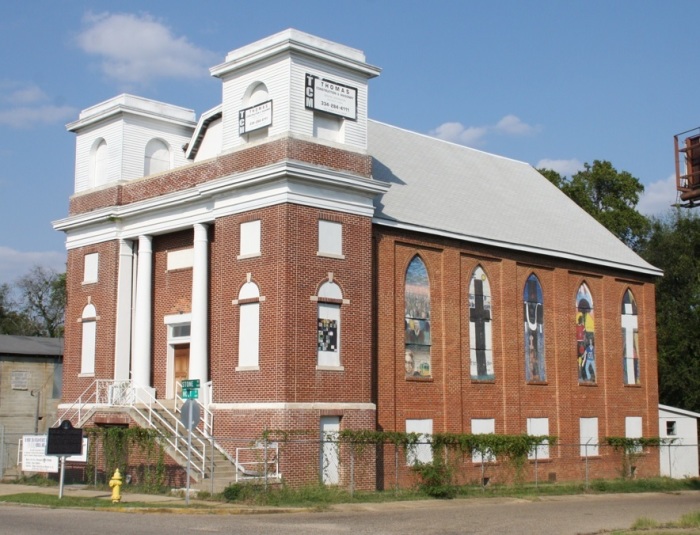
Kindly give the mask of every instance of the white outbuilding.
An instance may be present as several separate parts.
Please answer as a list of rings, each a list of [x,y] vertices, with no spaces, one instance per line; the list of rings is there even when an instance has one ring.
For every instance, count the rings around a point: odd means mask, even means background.
[[[676,478],[698,477],[699,473],[698,446],[698,430],[697,425],[700,413],[693,412],[665,405],[659,404],[659,437],[664,438],[675,439],[672,443],[661,446],[660,457],[660,475]]]

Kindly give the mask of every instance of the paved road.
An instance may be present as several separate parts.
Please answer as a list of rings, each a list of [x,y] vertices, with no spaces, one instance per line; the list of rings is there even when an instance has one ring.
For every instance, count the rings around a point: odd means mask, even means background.
[[[32,508],[0,504],[0,534],[25,535],[69,534],[120,535],[128,534],[179,535],[209,533],[259,535],[279,534],[306,535],[320,533],[361,535],[492,534],[538,534],[547,535],[588,534],[611,529],[628,527],[639,517],[649,517],[661,522],[675,520],[686,513],[700,510],[700,492],[684,492],[675,494],[658,493],[627,495],[588,495],[542,498],[535,500],[501,499],[485,499],[407,502],[371,505],[343,505],[326,512],[307,512],[264,514],[231,514],[232,509],[223,509],[216,513],[194,514],[192,509],[185,512],[138,513],[132,510],[129,514],[99,511],[82,511],[63,509]]]

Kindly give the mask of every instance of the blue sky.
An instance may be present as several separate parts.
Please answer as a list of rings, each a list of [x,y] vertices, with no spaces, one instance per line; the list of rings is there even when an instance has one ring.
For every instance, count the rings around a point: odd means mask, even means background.
[[[64,235],[53,230],[50,222],[66,216],[74,178],[74,135],[65,129],[66,123],[76,120],[80,110],[125,92],[194,109],[198,115],[221,102],[220,80],[210,77],[208,68],[222,62],[229,51],[290,27],[363,50],[369,63],[383,68],[382,75],[370,82],[370,115],[373,119],[570,174],[596,159],[611,161],[618,170],[628,171],[641,180],[647,191],[638,208],[648,214],[663,214],[675,200],[673,135],[700,125],[694,94],[700,85],[696,56],[700,1],[649,1],[396,1],[366,0],[284,1],[120,2],[44,0],[6,3],[0,22],[0,152],[0,283],[11,282],[37,264],[64,271]]]

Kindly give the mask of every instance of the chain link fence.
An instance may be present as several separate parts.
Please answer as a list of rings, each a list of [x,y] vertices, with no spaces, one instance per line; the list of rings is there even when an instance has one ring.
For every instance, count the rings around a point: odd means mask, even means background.
[[[284,483],[295,487],[320,483],[344,488],[351,493],[357,490],[407,490],[416,488],[421,482],[421,476],[414,466],[416,462],[439,463],[448,468],[444,472],[447,484],[477,486],[525,484],[539,486],[567,482],[577,482],[587,487],[594,481],[618,478],[648,478],[662,474],[673,478],[698,477],[698,445],[672,443],[626,450],[605,444],[566,444],[542,445],[533,449],[525,459],[494,455],[489,452],[462,452],[457,447],[435,446],[425,441],[406,446],[392,443],[354,443],[330,437],[323,440],[304,436],[273,440],[214,437],[209,446],[206,461],[206,477],[199,482],[198,488],[215,493],[233,483],[255,483],[267,487]],[[0,474],[5,481],[32,474],[22,470],[20,449],[23,434],[7,433],[0,425]],[[105,469],[108,464],[103,444],[90,444],[93,469],[87,469],[84,463],[68,463],[71,482],[95,485],[106,484],[111,476]],[[175,486],[183,484],[181,467],[170,461],[166,484]],[[136,479],[143,467],[133,455],[129,466],[125,467],[125,476],[133,474]],[[219,449],[211,447],[215,441]]]

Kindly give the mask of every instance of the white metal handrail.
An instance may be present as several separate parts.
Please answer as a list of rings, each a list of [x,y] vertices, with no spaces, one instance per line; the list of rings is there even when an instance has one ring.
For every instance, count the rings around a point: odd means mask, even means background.
[[[139,392],[140,403],[132,404],[132,408],[145,419],[151,428],[159,429],[153,421],[157,422],[169,433],[162,433],[164,438],[180,455],[187,456],[187,428],[175,414],[145,389]],[[204,477],[206,473],[206,442],[198,437],[193,432],[191,453],[196,459],[192,467]],[[167,420],[162,414],[168,415]],[[147,403],[143,403],[145,396]],[[146,409],[145,414],[142,408]]]
[[[236,448],[236,454],[235,463],[237,468],[236,477],[236,481],[250,479],[260,479],[262,478],[279,479],[279,447],[277,442],[264,445],[259,443],[251,447],[242,447]],[[249,455],[245,454],[252,454],[254,460],[249,460]]]
[[[129,379],[121,381],[105,379],[97,379],[68,407],[61,413],[54,426],[59,425],[62,421],[67,419],[81,424],[84,417],[92,410],[97,407],[127,407],[136,411],[151,428],[158,429],[168,443],[181,455],[187,456],[187,429],[181,422],[178,414],[174,413],[152,395],[149,389],[140,389],[137,396],[137,389]],[[204,477],[206,470],[206,441],[193,432],[192,443],[192,454],[195,458],[194,469]],[[208,414],[206,432],[211,435],[212,415],[208,408],[204,414]],[[160,430],[156,424],[161,425]]]

